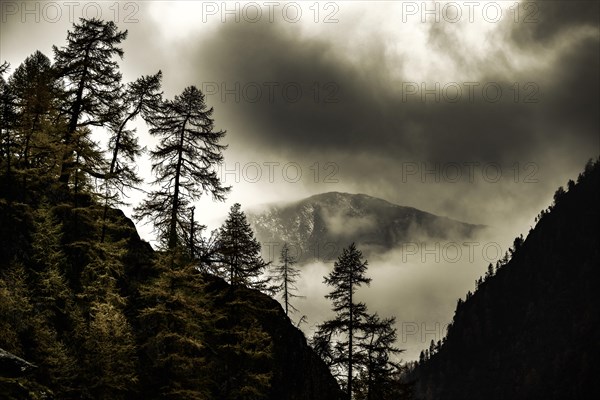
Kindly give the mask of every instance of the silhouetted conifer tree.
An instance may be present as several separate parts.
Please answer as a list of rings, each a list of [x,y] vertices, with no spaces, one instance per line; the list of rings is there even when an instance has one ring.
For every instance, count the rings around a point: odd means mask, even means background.
[[[138,175],[135,165],[135,161],[142,151],[134,130],[127,128],[128,124],[136,119],[140,114],[147,119],[153,111],[158,109],[161,99],[160,91],[162,74],[159,70],[157,74],[149,76],[143,76],[126,86],[118,102],[118,114],[109,125],[110,131],[109,149],[112,154],[105,180],[103,224],[102,228],[101,241],[105,241],[108,207],[119,203],[119,194],[123,193],[124,188],[134,187],[143,181]]]
[[[127,31],[119,31],[113,21],[106,22],[96,19],[82,19],[79,24],[74,24],[73,30],[68,32],[66,46],[60,48],[53,46],[55,57],[55,68],[57,76],[63,82],[63,92],[61,100],[61,112],[67,115],[68,123],[62,137],[64,148],[59,180],[64,186],[69,183],[75,164],[74,158],[75,144],[78,138],[77,131],[92,126],[104,126],[113,121],[118,114],[118,100],[121,93],[121,77],[117,62],[112,58],[116,56],[123,57],[123,51],[119,46],[127,36]]]
[[[360,357],[355,353],[356,341],[362,325],[367,317],[366,305],[361,302],[356,302],[354,295],[358,287],[370,284],[371,279],[366,277],[367,261],[362,259],[362,253],[356,247],[353,242],[348,248],[343,249],[342,253],[334,264],[334,269],[323,281],[334,289],[325,297],[332,301],[335,318],[324,322],[318,327],[317,336],[331,339],[335,335],[339,351],[331,352],[332,359],[329,364],[347,371],[345,383],[348,399],[352,398],[353,389],[352,385],[355,371],[354,366]]]
[[[255,239],[254,234],[239,203],[235,203],[231,208],[228,217],[220,229],[217,250],[220,267],[220,274],[228,279],[231,285],[242,285],[261,290],[265,290],[270,289],[266,286],[270,279],[262,276],[268,264],[261,258],[261,244]]]
[[[357,343],[357,349],[360,355],[360,373],[356,388],[356,399],[375,400],[383,400],[391,397],[394,390],[394,376],[400,368],[400,363],[392,358],[402,352],[395,345],[397,338],[396,329],[394,328],[395,318],[382,319],[376,314],[367,316],[361,327],[362,333]]]
[[[280,292],[286,314],[288,316],[290,310],[293,312],[298,310],[291,304],[291,299],[299,296],[295,294],[297,291],[296,283],[300,275],[300,271],[294,267],[296,260],[290,253],[289,247],[286,242],[282,248],[280,255],[279,264],[274,267],[273,281],[275,285],[275,291]]]
[[[204,94],[194,86],[189,86],[172,101],[163,101],[158,109],[147,119],[151,126],[150,133],[160,138],[159,146],[150,154],[153,161],[152,169],[156,176],[153,183],[161,188],[150,193],[147,198],[136,210],[136,219],[147,218],[151,220],[163,244],[170,249],[186,241],[189,233],[185,228],[186,214],[191,202],[198,199],[203,193],[210,193],[215,200],[223,201],[230,188],[222,185],[213,168],[223,160],[222,151],[227,147],[218,142],[225,136],[225,131],[214,131],[212,116],[213,108],[207,109],[204,100]]]

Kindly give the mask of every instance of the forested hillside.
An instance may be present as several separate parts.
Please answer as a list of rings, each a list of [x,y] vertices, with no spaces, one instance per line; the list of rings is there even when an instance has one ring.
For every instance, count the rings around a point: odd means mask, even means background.
[[[490,269],[485,278],[478,281],[475,294],[468,293],[465,301],[459,299],[454,318],[445,339],[439,343],[432,343],[430,348],[421,354],[421,360],[413,371],[412,378],[417,380],[416,389],[419,399],[589,399],[598,397],[600,390],[596,382],[600,372],[597,361],[600,357],[600,295],[598,291],[600,256],[599,218],[600,190],[600,162],[590,162],[576,181],[569,181],[567,189],[559,188],[554,197],[554,204],[538,216],[537,223],[524,240],[520,237],[516,239],[510,255]]]
[[[117,59],[124,56],[120,45],[128,35],[111,22],[82,19],[69,31],[65,47],[54,47],[53,61],[38,50],[11,73],[6,62],[1,66],[0,102],[0,397],[4,399],[303,399],[338,399],[341,392],[334,378],[277,302],[265,294],[269,288],[259,279],[267,265],[260,257],[260,244],[255,240],[238,203],[214,242],[202,237],[201,212],[194,214],[193,202],[204,194],[222,202],[230,188],[221,185],[214,168],[222,161],[224,131],[214,129],[211,109],[205,104],[203,92],[191,85],[173,99],[164,99],[161,92],[161,72],[123,83]],[[140,239],[131,220],[118,210],[128,190],[139,188],[142,181],[135,164],[143,148],[131,123],[141,117],[159,144],[150,151],[155,190],[136,209],[137,220],[151,221],[158,239],[158,251]]]
[[[216,276],[200,273],[182,253],[172,257],[153,251],[147,243],[140,240],[131,222],[115,211],[111,212],[111,227],[107,233],[110,242],[100,244],[102,207],[85,201],[85,196],[80,196],[76,207],[70,202],[35,204],[1,201],[1,211],[0,348],[20,357],[37,366],[23,373],[7,366],[0,378],[0,396],[7,399],[42,398],[209,398],[338,399],[338,387],[324,364],[308,346],[303,334],[292,325],[279,304],[260,292],[240,286],[231,286]]]

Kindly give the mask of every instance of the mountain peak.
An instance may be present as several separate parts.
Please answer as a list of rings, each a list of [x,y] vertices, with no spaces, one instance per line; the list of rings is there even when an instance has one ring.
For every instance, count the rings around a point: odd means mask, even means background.
[[[399,205],[389,202],[386,200],[369,195],[361,193],[350,193],[344,192],[333,191],[312,195],[300,201],[331,201],[335,200],[339,201],[366,202],[375,202],[386,203],[391,206],[395,206],[400,207]]]
[[[269,204],[263,212],[248,212],[248,217],[260,241],[268,245],[281,245],[286,242],[298,250],[300,261],[314,258],[328,260],[337,256],[343,247],[352,242],[359,244],[367,254],[372,250],[389,250],[405,242],[432,239],[458,239],[472,237],[482,225],[473,225],[428,213],[411,207],[401,206],[382,199],[365,194],[356,194],[333,191],[314,195],[294,202]],[[329,248],[326,257],[320,249]]]

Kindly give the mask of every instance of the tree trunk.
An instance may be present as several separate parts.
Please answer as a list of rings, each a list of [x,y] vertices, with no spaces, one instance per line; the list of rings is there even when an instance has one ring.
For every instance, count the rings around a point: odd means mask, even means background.
[[[284,256],[286,257],[284,261],[284,292],[285,310],[287,316],[288,314],[288,267],[287,254]]]
[[[81,111],[83,96],[88,70],[89,53],[94,40],[87,46],[84,58],[82,75],[78,87],[76,97],[73,107],[73,111],[70,119],[68,128],[64,138],[65,145],[67,148],[63,155],[59,180],[59,182],[65,186],[67,186],[70,178],[71,170],[73,166],[73,162],[70,160],[73,154],[73,150],[69,148],[71,145],[72,136],[75,132],[77,128],[77,125]]]
[[[176,168],[174,190],[172,211],[171,214],[171,222],[170,226],[168,247],[171,249],[175,248],[177,244],[177,235],[176,231],[177,223],[177,217],[179,205],[179,193],[181,166],[183,162],[183,149],[185,134],[185,128],[187,121],[187,117],[183,122],[181,130],[180,142],[178,152],[178,159]]]
[[[352,282],[351,282],[349,289],[350,293],[349,316],[349,342],[348,365],[348,400],[352,400],[352,381],[353,359],[353,303]]]
[[[140,98],[140,102],[134,111],[128,115],[119,127],[115,141],[115,148],[114,148],[108,176],[106,178],[106,195],[104,207],[102,229],[101,238],[100,242],[103,243],[105,238],[106,230],[106,224],[108,209],[108,197],[109,195],[108,180],[112,179],[115,170],[118,153],[122,132],[128,121],[132,118],[139,113],[141,107],[142,101]]]
[[[194,222],[194,215],[195,207],[192,207],[191,210],[190,231],[189,245],[190,249],[190,257],[193,261],[194,257],[194,228],[195,230]]]

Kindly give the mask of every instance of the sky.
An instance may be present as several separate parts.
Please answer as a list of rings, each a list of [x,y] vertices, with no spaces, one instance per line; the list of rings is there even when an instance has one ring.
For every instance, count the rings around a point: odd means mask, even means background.
[[[9,60],[13,69],[36,49],[52,57],[52,45],[63,46],[68,28],[80,17],[102,17],[129,31],[120,65],[125,82],[162,69],[164,95],[170,99],[191,84],[201,89],[214,112],[216,128],[227,130],[225,162],[218,171],[222,181],[233,189],[225,203],[213,203],[208,195],[197,203],[196,216],[211,229],[219,226],[233,202],[240,202],[246,210],[266,203],[295,200],[327,191],[363,193],[469,223],[489,225],[495,229],[495,240],[505,248],[516,235],[527,232],[538,212],[550,205],[555,189],[578,175],[588,159],[599,155],[599,3],[594,1],[390,2],[177,2],[167,1],[119,2],[5,2],[1,3],[0,61]],[[445,268],[434,262],[415,262],[412,268],[394,269],[398,254],[385,254],[372,266],[373,286],[364,296],[385,314],[402,314],[397,318],[421,328],[423,323],[444,325],[452,315],[456,299],[464,294],[486,267],[485,260],[469,260],[466,267]],[[330,265],[309,265],[301,287],[313,297],[322,296],[328,289],[317,284]],[[310,327],[324,317],[324,303],[304,300],[302,311],[309,314]],[[156,143],[141,121],[137,132],[149,149]],[[414,358],[419,345],[430,340],[408,341],[406,359]],[[150,182],[150,164],[146,156],[139,161],[140,173]],[[151,226],[138,226],[142,236],[152,242]],[[132,192],[130,202],[137,203],[144,194]]]

